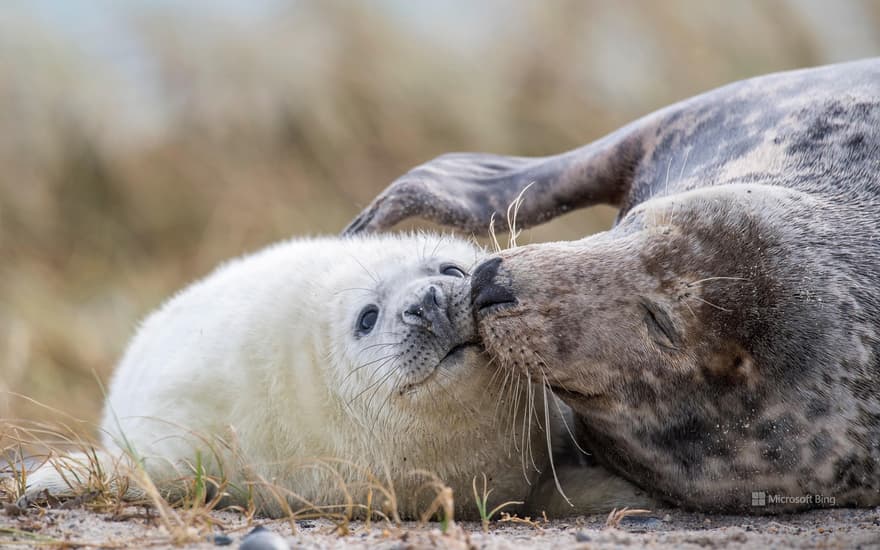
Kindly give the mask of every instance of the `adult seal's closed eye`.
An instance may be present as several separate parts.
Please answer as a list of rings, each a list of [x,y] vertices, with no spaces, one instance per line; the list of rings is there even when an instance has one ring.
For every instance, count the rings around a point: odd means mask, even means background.
[[[880,59],[765,76],[730,85],[655,112],[583,148],[549,158],[524,158],[469,154],[443,156],[401,177],[348,227],[353,232],[380,229],[413,214],[470,230],[481,229],[530,183],[516,224],[524,228],[574,208],[603,202],[621,208],[613,229],[575,242],[538,244],[505,251],[476,270],[481,282],[472,289],[472,301],[485,347],[501,364],[543,379],[578,413],[578,438],[601,463],[667,502],[707,511],[769,512],[824,506],[875,506],[880,504]]]

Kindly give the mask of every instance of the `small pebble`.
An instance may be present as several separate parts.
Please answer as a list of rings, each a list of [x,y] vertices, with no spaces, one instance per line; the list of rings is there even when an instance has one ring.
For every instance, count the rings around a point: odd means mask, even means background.
[[[591,536],[585,532],[583,531],[579,531],[575,534],[575,538],[577,542],[587,542],[591,541]]]
[[[289,550],[289,546],[283,537],[261,526],[256,527],[244,537],[240,546],[240,550]]]
[[[212,543],[218,546],[227,546],[233,544],[233,539],[227,535],[220,533],[215,534],[211,534],[207,536],[208,543]]]
[[[666,514],[663,518],[663,522],[667,522],[667,523],[672,521],[672,518],[670,514]]]

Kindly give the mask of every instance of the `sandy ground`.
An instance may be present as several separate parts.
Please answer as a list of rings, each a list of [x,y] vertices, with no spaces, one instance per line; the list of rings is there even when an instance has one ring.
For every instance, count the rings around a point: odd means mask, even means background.
[[[411,522],[398,527],[374,523],[368,528],[361,522],[350,523],[348,535],[341,536],[332,523],[322,520],[297,522],[295,532],[286,521],[256,521],[278,535],[274,540],[289,548],[379,548],[401,550],[412,548],[473,548],[482,549],[531,548],[547,549],[576,548],[592,549],[633,547],[672,548],[766,547],[773,548],[880,548],[880,508],[871,510],[833,509],[794,515],[761,517],[711,516],[659,509],[648,516],[625,518],[617,528],[605,527],[605,516],[588,516],[530,526],[506,523],[493,523],[488,534],[483,533],[478,523],[459,523],[444,536],[436,524],[420,525]],[[143,509],[126,509],[127,518],[79,510],[31,511],[24,515],[0,514],[0,548],[44,547],[174,547],[173,541],[154,518],[145,517]],[[215,512],[217,540],[182,544],[183,548],[216,548],[222,543],[236,549],[255,524],[248,525],[241,515],[231,512]],[[250,537],[250,543],[268,542],[273,536]],[[255,548],[271,548],[261,544],[250,544]]]

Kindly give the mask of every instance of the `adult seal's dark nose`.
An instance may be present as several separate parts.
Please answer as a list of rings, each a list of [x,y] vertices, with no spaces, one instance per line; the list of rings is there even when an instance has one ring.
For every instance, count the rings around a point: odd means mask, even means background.
[[[511,291],[495,281],[502,260],[498,258],[493,258],[481,264],[474,271],[472,277],[471,299],[474,310],[478,312],[494,306],[503,305],[512,305],[516,303],[516,299]]]

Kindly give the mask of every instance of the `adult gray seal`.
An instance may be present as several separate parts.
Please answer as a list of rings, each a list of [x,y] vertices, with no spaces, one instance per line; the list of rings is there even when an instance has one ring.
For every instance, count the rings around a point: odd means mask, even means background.
[[[621,208],[614,228],[579,241],[537,244],[504,251],[475,270],[471,297],[485,347],[505,366],[544,380],[579,414],[579,439],[601,463],[666,502],[704,511],[766,512],[825,506],[875,506],[880,504],[880,60],[871,60],[776,74],[735,83],[657,111],[587,146],[553,157],[529,158],[467,153],[442,156],[407,173],[381,194],[347,229],[349,233],[378,230],[414,214],[470,231],[480,231],[531,183],[515,222],[525,228],[576,208],[604,202]]]

